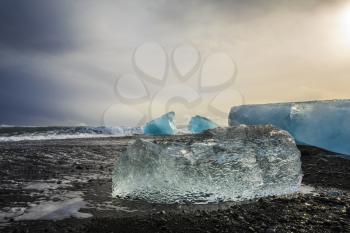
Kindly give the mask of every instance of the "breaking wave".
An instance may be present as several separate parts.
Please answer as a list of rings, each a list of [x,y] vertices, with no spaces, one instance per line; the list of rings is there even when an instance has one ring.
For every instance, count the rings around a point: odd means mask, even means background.
[[[116,137],[129,136],[137,134],[143,134],[143,129],[140,127],[88,127],[84,126],[74,127],[32,127],[16,126],[0,125],[0,142],[16,141],[31,140],[40,140],[63,139],[83,138],[106,137]]]

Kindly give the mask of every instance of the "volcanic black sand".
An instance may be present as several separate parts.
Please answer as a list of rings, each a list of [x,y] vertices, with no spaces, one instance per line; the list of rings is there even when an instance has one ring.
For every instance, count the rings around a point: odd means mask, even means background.
[[[202,205],[154,205],[139,201],[111,199],[111,175],[116,158],[134,138],[133,137],[119,138],[81,139],[0,143],[0,232],[149,232],[350,232],[350,160],[320,149],[306,146],[299,147],[302,153],[302,167],[304,175],[302,193],[280,197],[272,197],[240,203],[225,203]],[[177,136],[175,140],[193,140],[193,136]],[[56,208],[54,214],[49,214],[52,208]],[[174,140],[168,137],[159,140]],[[55,220],[29,220],[40,219],[57,219]]]

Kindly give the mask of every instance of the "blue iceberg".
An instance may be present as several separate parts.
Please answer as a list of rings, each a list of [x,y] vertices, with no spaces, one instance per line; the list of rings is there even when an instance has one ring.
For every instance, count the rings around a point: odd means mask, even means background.
[[[191,132],[196,134],[204,132],[206,130],[216,128],[218,127],[218,125],[209,119],[198,115],[197,115],[193,117],[192,117],[188,125],[188,130]]]
[[[177,131],[174,120],[175,118],[175,112],[168,112],[160,117],[153,120],[147,123],[144,127],[144,134],[149,135],[174,135]]]
[[[326,149],[335,152],[350,155],[350,100],[332,100],[328,101],[315,101],[305,102],[285,103],[273,104],[251,105],[244,105],[232,108],[229,117],[229,125],[243,124],[250,125],[272,124],[291,133],[298,144],[306,144]]]

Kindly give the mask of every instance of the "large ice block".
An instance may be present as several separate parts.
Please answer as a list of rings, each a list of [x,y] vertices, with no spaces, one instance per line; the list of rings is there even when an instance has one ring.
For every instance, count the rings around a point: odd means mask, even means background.
[[[113,184],[112,191],[114,197],[126,197],[145,200],[150,202],[163,203],[200,202],[234,201],[266,196],[292,193],[298,191],[301,181],[301,169],[300,154],[292,137],[287,132],[271,126],[249,126],[242,125],[233,127],[212,129],[203,134],[199,134],[191,136],[175,136],[166,140],[154,139],[153,141],[137,139],[119,158],[116,164],[112,179]]]
[[[196,115],[197,116],[192,117],[188,125],[188,130],[193,133],[201,133],[205,131],[205,130],[212,129],[218,127],[218,125],[209,119],[208,118]]]
[[[311,145],[329,150],[335,152],[350,155],[350,100],[334,100],[330,101],[318,101],[287,103],[271,104],[253,105],[244,105],[232,108],[229,117],[229,125],[242,124],[253,125],[268,124],[272,124],[282,129],[286,130],[293,135],[297,143]]]
[[[172,135],[176,133],[176,128],[174,120],[175,120],[175,112],[168,112],[160,117],[153,120],[147,123],[144,127],[144,134],[149,135]]]

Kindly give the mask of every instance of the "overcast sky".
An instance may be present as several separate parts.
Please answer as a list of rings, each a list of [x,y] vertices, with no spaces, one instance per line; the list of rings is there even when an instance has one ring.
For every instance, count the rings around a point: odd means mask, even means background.
[[[272,0],[268,1],[252,0],[187,0],[181,1],[159,0],[138,1],[40,0],[1,0],[0,8],[0,124],[27,125],[76,125],[81,124],[100,125],[108,121],[112,124],[127,125],[135,124],[135,120],[130,116],[136,108],[141,118],[149,111],[150,99],[138,106],[127,103],[116,95],[115,80],[123,74],[136,72],[132,62],[134,50],[144,43],[156,42],[162,45],[168,57],[177,45],[188,43],[197,48],[202,58],[216,50],[225,51],[234,59],[238,72],[234,83],[231,87],[232,93],[238,90],[244,98],[239,100],[229,97],[215,105],[219,108],[229,111],[228,106],[244,103],[261,103],[323,99],[350,98],[350,0]],[[203,95],[199,109],[191,108],[183,115],[200,114],[221,118],[208,110],[207,105],[212,99]],[[127,92],[132,96],[140,93],[131,81]],[[172,108],[180,108],[176,102]],[[127,105],[124,110],[120,104]]]

